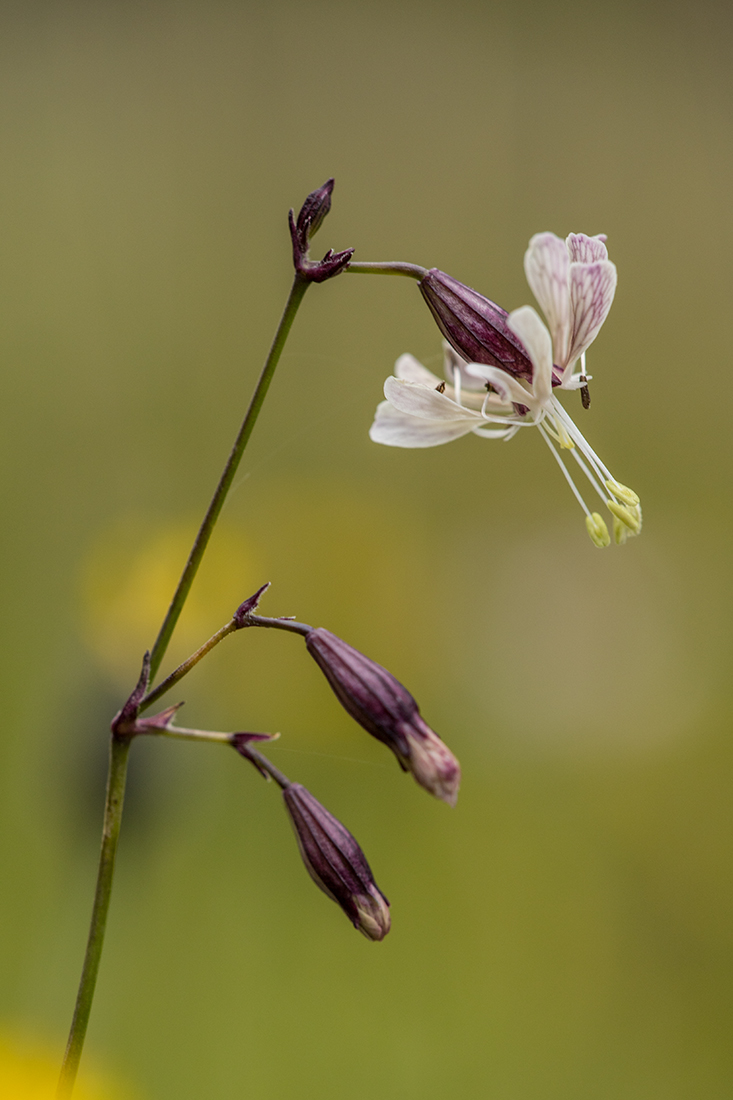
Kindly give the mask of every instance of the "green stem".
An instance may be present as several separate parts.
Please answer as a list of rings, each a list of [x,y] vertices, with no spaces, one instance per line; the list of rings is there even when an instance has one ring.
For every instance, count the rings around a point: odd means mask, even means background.
[[[366,262],[362,263],[351,261],[346,269],[347,272],[356,273],[374,274],[397,275],[405,276],[420,280],[428,273],[426,268],[417,265],[400,262]]]
[[[297,633],[304,636],[310,633],[314,627],[296,621],[292,619],[276,618],[267,617],[253,614],[247,616],[246,626],[251,626],[280,629],[285,631]]]
[[[207,654],[223,639],[238,628],[237,622],[233,618],[220,629],[193,654],[180,665],[156,688],[147,694],[140,703],[139,710],[141,712],[147,709],[162,696],[166,693],[180,680]]]
[[[139,735],[153,735],[200,742],[210,742],[227,744],[232,745],[234,735],[230,733],[198,730],[180,727],[171,726],[166,728],[155,728],[143,731]]]
[[[110,759],[103,830],[98,875],[88,941],[72,1024],[58,1086],[57,1100],[67,1100],[73,1091],[89,1019],[104,940],[123,805],[130,740],[112,737],[110,749]]]
[[[151,680],[154,678],[162,660],[194,579],[212,532],[230,488],[243,453],[253,430],[292,324],[309,282],[296,274],[282,317],[249,406],[227,462],[198,533],[192,549],[151,654]]]
[[[292,785],[290,780],[261,753],[249,744],[243,752],[263,770],[269,774],[278,784],[283,790]]]
[[[87,1028],[102,951],[113,878],[115,858],[120,829],[130,741],[112,737],[101,853],[89,935],[72,1024],[58,1086],[57,1100],[67,1100],[72,1095]],[[239,432],[196,539],[153,649],[151,659],[151,680],[159,667],[182,609],[260,411],[296,314],[309,282],[296,274],[283,314]],[[228,625],[201,648],[207,651],[228,632]],[[173,675],[180,678],[189,667],[180,666]],[[192,656],[198,660],[204,654],[198,651]],[[148,695],[147,705],[154,700]]]

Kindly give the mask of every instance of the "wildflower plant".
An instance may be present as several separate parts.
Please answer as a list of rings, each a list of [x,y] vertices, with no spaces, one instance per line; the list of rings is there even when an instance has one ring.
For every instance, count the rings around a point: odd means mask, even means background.
[[[385,401],[378,406],[370,434],[375,443],[411,448],[435,446],[471,433],[486,439],[509,441],[524,427],[537,427],[585,514],[587,532],[597,547],[609,546],[611,539],[604,517],[589,507],[559,451],[567,451],[611,515],[615,543],[620,544],[641,531],[641,509],[638,494],[616,480],[585,438],[555,394],[555,390],[580,390],[584,409],[591,405],[585,355],[605,320],[613,300],[617,279],[615,265],[609,261],[604,237],[571,233],[565,242],[550,232],[533,236],[523,260],[528,282],[547,319],[547,327],[531,305],[508,312],[451,277],[435,269],[418,274],[420,289],[445,338],[445,380],[437,378],[410,355],[402,355],[384,386]]]
[[[408,354],[399,358],[370,432],[374,441],[400,447],[430,447],[472,433],[482,438],[509,440],[527,425],[539,428],[585,511],[588,530],[596,545],[607,545],[611,539],[602,516],[588,509],[557,449],[569,451],[612,515],[617,543],[641,530],[641,514],[637,496],[613,479],[556,398],[554,389],[580,389],[586,407],[589,399],[585,355],[609,311],[617,278],[602,238],[573,234],[564,242],[548,233],[533,238],[524,261],[528,279],[550,327],[528,305],[510,313],[444,273],[405,263],[355,263],[352,249],[328,250],[320,261],[310,259],[311,240],[330,211],[333,179],[309,195],[298,214],[289,215],[295,277],[284,310],[248,408],[152,648],[143,657],[138,682],[111,723],[110,757],[99,867],[89,936],[71,1029],[58,1088],[58,1100],[66,1100],[73,1092],[91,1009],[103,945],[123,809],[127,767],[132,744],[141,735],[227,745],[280,789],[305,868],[318,887],[338,904],[352,924],[371,941],[381,941],[390,930],[390,908],[355,837],[307,789],[285,776],[261,751],[276,735],[248,730],[227,732],[189,728],[177,722],[181,703],[152,708],[226,637],[247,629],[276,629],[302,637],[308,652],[351,718],[394,753],[398,763],[425,791],[454,807],[461,779],[458,760],[425,720],[413,696],[392,673],[329,631],[288,618],[262,616],[259,605],[269,583],[241,602],[227,622],[172,672],[156,683],[166,651],[261,409],[297,312],[308,288],[347,272],[406,276],[416,281],[445,339],[445,380],[439,380]]]

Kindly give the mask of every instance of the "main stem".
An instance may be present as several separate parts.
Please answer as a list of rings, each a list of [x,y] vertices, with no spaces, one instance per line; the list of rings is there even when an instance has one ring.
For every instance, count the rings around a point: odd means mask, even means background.
[[[298,308],[309,283],[296,274],[290,294],[268,356],[256,386],[248,409],[217,487],[193,545],[192,549],[151,654],[151,682],[160,665],[198,569],[212,532],[234,478],[236,471],[257,419]]]
[[[101,852],[89,935],[72,1024],[58,1086],[57,1100],[66,1100],[72,1095],[89,1019],[104,940],[122,814],[130,741],[112,737]],[[159,667],[189,592],[214,527],[257,419],[298,309],[309,283],[296,274],[283,314],[239,432],[197,536],[153,649],[151,657],[151,680]]]
[[[65,1100],[72,1095],[90,1015],[104,939],[122,812],[129,752],[131,743],[129,739],[122,740],[113,736],[110,748],[110,758],[102,840],[97,881],[88,941],[74,1014],[60,1077],[57,1094],[58,1100]]]

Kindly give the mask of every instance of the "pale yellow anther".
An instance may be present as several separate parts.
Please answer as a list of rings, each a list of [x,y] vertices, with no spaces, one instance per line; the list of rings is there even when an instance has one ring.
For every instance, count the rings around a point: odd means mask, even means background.
[[[610,535],[606,524],[602,517],[599,513],[595,512],[585,518],[587,531],[594,545],[600,548],[604,548],[610,545]]]
[[[613,480],[606,480],[605,485],[610,492],[625,504],[632,508],[639,505],[640,499],[638,495],[631,489]]]
[[[569,449],[574,449],[575,445],[573,441],[562,424],[558,423],[557,425],[558,429],[558,440],[561,448],[571,450]]]
[[[613,518],[613,526],[614,542],[618,545],[623,545],[626,541],[629,534],[629,529],[615,515]]]
[[[609,499],[607,502],[607,506],[610,512],[622,523],[627,527],[632,534],[638,534],[641,529],[641,512],[638,506],[632,507],[628,507]]]

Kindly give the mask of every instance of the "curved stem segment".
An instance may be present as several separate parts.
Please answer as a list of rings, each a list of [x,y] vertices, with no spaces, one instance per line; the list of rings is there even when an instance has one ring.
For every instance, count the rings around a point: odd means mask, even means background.
[[[210,537],[230,488],[243,453],[246,447],[260,411],[292,324],[309,282],[297,274],[269,353],[233,447],[199,531],[151,654],[151,679],[154,678],[162,660],[196,574]]]
[[[238,628],[237,622],[233,619],[222,627],[205,643],[180,665],[163,681],[143,698],[139,707],[140,712],[144,711],[165,694],[180,680],[206,655],[227,636]]]
[[[395,275],[405,276],[420,280],[427,274],[427,269],[418,265],[401,262],[350,262],[345,271],[355,273]]]
[[[88,941],[72,1024],[57,1091],[57,1100],[67,1100],[71,1095],[74,1087],[91,1009],[102,950],[112,885],[123,805],[130,740],[112,737],[110,751],[110,761],[99,868]]]

